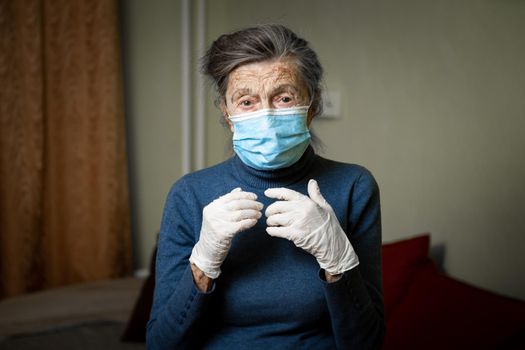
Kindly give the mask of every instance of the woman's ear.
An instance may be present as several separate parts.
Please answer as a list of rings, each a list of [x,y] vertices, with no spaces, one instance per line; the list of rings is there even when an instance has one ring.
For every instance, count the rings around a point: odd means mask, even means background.
[[[314,117],[314,114],[312,109],[309,109],[307,116],[307,126],[309,127]]]
[[[317,88],[315,91],[313,100],[311,102],[310,108],[309,108],[307,116],[307,126],[309,127],[311,123],[315,116],[314,113],[319,110],[318,109],[319,106],[321,102],[321,97],[320,97],[322,92],[320,88]]]
[[[219,107],[225,121],[228,125],[232,133],[234,131],[233,129],[233,125],[229,118],[229,117],[226,106],[224,101],[223,99],[220,103]]]

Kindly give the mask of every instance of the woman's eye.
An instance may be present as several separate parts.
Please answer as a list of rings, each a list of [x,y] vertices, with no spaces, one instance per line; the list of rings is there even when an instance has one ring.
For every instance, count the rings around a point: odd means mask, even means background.
[[[238,111],[235,113],[239,113],[251,111],[255,108],[257,104],[257,100],[253,98],[241,98],[243,99],[239,99],[236,105],[236,110]]]
[[[282,96],[278,97],[276,102],[277,106],[286,107],[292,104],[294,100],[292,96]]]

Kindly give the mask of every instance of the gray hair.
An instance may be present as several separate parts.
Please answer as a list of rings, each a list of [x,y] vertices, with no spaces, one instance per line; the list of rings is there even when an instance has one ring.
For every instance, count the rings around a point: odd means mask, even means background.
[[[299,37],[292,31],[283,25],[273,24],[265,24],[244,29],[228,34],[222,35],[213,42],[201,60],[201,72],[211,79],[217,93],[215,102],[217,107],[225,98],[229,74],[238,67],[246,64],[290,57],[295,59],[299,75],[306,86],[312,103],[311,108],[314,117],[322,113],[321,85],[323,70],[315,52],[310,47],[307,41]]]

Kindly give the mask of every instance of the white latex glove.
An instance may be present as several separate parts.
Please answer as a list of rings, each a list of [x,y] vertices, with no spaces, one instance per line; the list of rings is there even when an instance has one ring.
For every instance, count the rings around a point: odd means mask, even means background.
[[[358,265],[358,258],[349,240],[340,225],[332,208],[324,198],[320,192],[319,186],[315,180],[310,180],[308,186],[309,197],[295,191],[285,188],[272,188],[265,191],[266,197],[281,199],[268,206],[265,213],[267,217],[267,232],[272,236],[284,238],[293,242],[296,246],[305,250],[316,258],[321,268],[332,275],[337,275],[349,270]]]
[[[189,261],[194,264],[209,278],[216,279],[221,273],[220,267],[227,255],[233,238],[238,233],[253,227],[262,215],[261,211],[263,207],[262,203],[256,201],[257,197],[254,193],[242,191],[239,187],[218,198],[206,206],[203,210],[203,217],[199,241],[197,242],[192,251]]]

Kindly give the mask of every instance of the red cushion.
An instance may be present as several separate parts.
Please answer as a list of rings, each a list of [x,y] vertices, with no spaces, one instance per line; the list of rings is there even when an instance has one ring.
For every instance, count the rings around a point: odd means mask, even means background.
[[[387,323],[387,332],[383,350],[394,349],[424,349],[428,350],[437,349],[525,349],[525,303],[514,299],[504,297],[466,284],[437,272],[431,263],[418,271],[415,276],[407,295],[394,311]]]
[[[383,244],[382,249],[383,288],[386,320],[401,301],[408,290],[411,281],[414,274],[418,268],[429,261],[428,257],[430,241],[430,234],[425,234],[414,237],[390,243]]]

